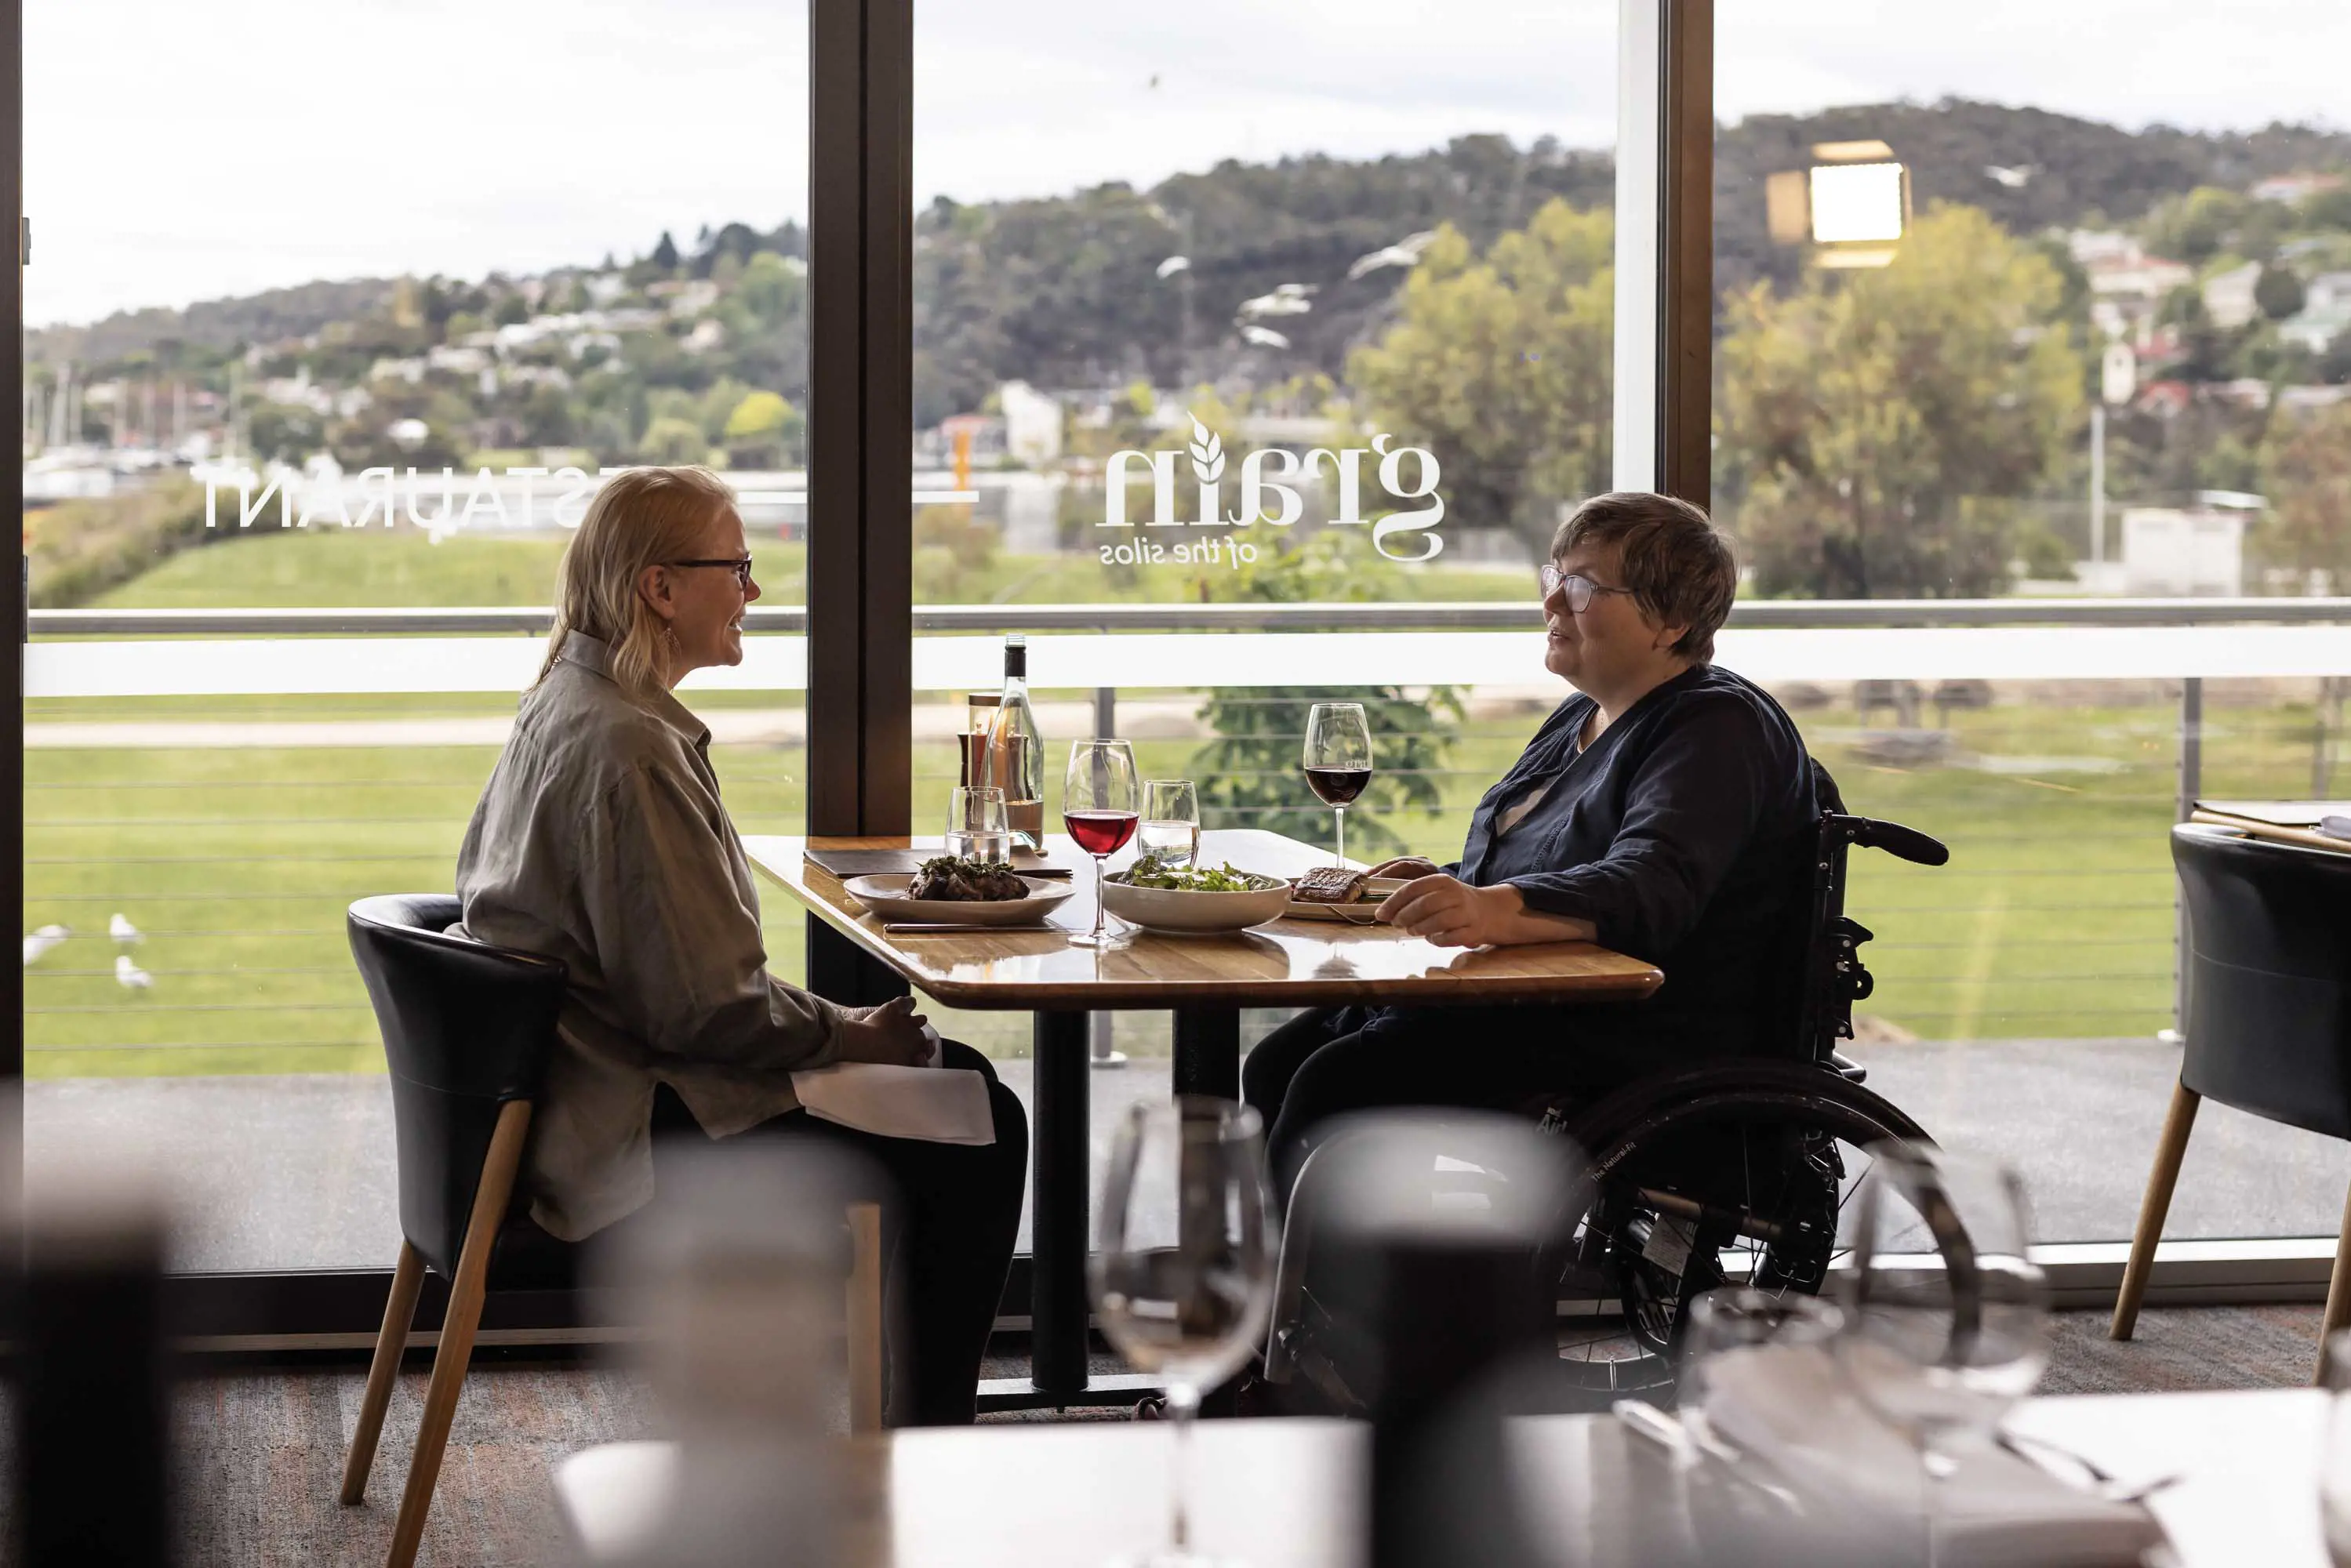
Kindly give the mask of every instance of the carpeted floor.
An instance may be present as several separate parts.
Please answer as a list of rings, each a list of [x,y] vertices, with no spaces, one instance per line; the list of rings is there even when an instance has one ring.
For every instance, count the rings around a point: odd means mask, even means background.
[[[380,1563],[386,1549],[423,1389],[423,1371],[406,1374],[392,1406],[365,1506],[345,1511],[334,1500],[363,1380],[360,1369],[247,1372],[204,1378],[183,1386],[177,1408],[184,1563],[299,1568]],[[556,1460],[590,1444],[657,1434],[662,1427],[652,1399],[634,1375],[595,1367],[489,1364],[475,1369],[460,1404],[420,1562],[444,1568],[560,1562],[547,1476]],[[2318,1307],[2150,1309],[2130,1344],[2107,1342],[2104,1312],[2062,1313],[2043,1392],[2056,1394],[2294,1386],[2309,1380],[2319,1313]],[[1048,1412],[991,1417],[997,1421],[1069,1418]],[[1013,1375],[1017,1367],[990,1365],[988,1375]],[[1111,1418],[1120,1413],[1096,1410],[1070,1416]]]

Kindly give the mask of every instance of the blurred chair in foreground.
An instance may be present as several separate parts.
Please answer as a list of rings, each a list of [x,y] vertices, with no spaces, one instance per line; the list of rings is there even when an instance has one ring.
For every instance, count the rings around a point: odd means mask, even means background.
[[[2130,1339],[2199,1105],[2207,1097],[2261,1117],[2341,1139],[2351,1139],[2351,854],[2256,840],[2200,823],[2174,827],[2171,842],[2187,917],[2185,1054],[2150,1174],[2110,1331],[2116,1340]],[[2347,1198],[2325,1311],[2318,1371],[2325,1375],[2325,1336],[2351,1322],[2351,1195]]]
[[[851,1432],[866,1435],[881,1428],[883,1304],[880,1205],[862,1200],[877,1176],[836,1147],[780,1140],[732,1148],[679,1148],[664,1166],[659,1225],[621,1227],[597,1247],[599,1273],[645,1331],[641,1354],[676,1440],[607,1444],[570,1456],[553,1473],[559,1512],[580,1560],[592,1563],[727,1568],[825,1568],[845,1560],[843,1525],[879,1511],[852,1502],[864,1451],[842,1448],[829,1429],[836,1366],[820,1349],[842,1323],[844,1275]],[[808,1195],[808,1203],[778,1204],[778,1192]]]

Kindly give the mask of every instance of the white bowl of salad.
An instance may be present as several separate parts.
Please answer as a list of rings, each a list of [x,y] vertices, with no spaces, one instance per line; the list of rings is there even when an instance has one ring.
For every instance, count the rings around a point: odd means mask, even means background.
[[[1102,901],[1107,913],[1146,929],[1182,934],[1229,933],[1267,923],[1285,914],[1291,884],[1284,879],[1238,870],[1229,865],[1170,867],[1155,856],[1144,856],[1130,867],[1103,878]]]

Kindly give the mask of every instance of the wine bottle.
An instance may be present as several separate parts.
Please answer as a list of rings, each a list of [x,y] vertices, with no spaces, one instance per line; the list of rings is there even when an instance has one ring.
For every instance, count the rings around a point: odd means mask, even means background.
[[[1002,694],[990,727],[987,751],[991,773],[986,782],[1004,791],[1008,826],[1015,835],[1026,834],[1032,844],[1041,850],[1043,843],[1043,745],[1028,693],[1025,636],[1011,634],[1006,638],[1004,652],[1005,680]]]

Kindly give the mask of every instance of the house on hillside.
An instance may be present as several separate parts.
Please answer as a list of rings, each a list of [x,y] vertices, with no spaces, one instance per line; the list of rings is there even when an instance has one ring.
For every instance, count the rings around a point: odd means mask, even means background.
[[[2351,271],[2336,271],[2317,275],[2305,286],[2304,308],[2295,315],[2280,323],[2278,330],[2283,340],[2302,345],[2314,353],[2322,353],[2341,334],[2351,329]]]
[[[2255,292],[2263,269],[2259,262],[2248,262],[2212,276],[2202,285],[2201,295],[2207,314],[2214,325],[2224,330],[2234,331],[2249,324],[2260,311]]]
[[[2136,236],[2116,231],[2074,230],[2068,236],[2069,250],[2088,278],[2092,296],[2092,319],[2110,337],[2128,341],[2144,355],[2155,348],[2154,324],[2158,309],[2173,290],[2194,283],[2194,270],[2180,263],[2149,255]]]
[[[2298,205],[2313,194],[2342,186],[2345,182],[2342,176],[2314,172],[2298,172],[2264,179],[2256,183],[2250,188],[2249,194],[2255,200]]]

